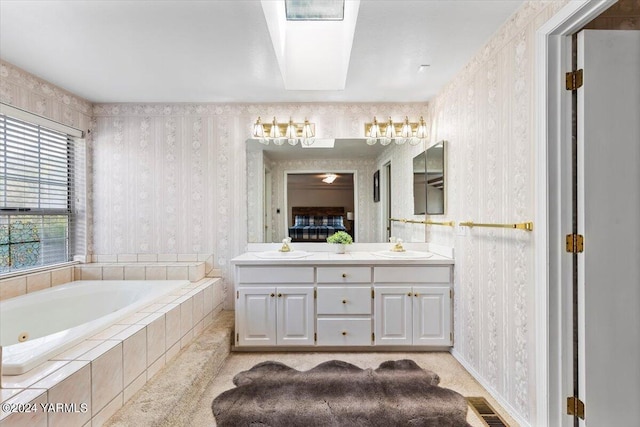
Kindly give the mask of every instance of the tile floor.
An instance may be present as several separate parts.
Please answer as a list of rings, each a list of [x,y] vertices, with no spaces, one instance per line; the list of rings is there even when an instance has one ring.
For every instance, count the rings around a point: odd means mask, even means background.
[[[384,353],[334,353],[322,352],[320,353],[233,353],[228,357],[219,373],[211,382],[197,405],[198,410],[192,420],[194,426],[209,427],[216,425],[211,410],[211,402],[216,396],[224,391],[234,387],[232,379],[238,372],[249,369],[256,364],[269,360],[281,362],[299,370],[308,370],[322,362],[335,359],[346,361],[362,368],[376,368],[383,362],[388,360],[411,359],[423,368],[429,369],[437,373],[441,379],[440,386],[452,389],[465,396],[484,396],[495,409],[511,427],[518,427],[517,423],[509,416],[485,390],[458,362],[452,355],[446,352]],[[474,427],[485,427],[484,422],[477,417],[473,410],[469,409],[467,421]]]

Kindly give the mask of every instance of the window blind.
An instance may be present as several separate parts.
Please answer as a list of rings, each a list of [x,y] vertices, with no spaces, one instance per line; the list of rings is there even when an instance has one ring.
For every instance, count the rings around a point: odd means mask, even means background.
[[[73,214],[74,188],[74,140],[69,134],[0,113],[0,273],[69,261],[72,257],[70,249]]]

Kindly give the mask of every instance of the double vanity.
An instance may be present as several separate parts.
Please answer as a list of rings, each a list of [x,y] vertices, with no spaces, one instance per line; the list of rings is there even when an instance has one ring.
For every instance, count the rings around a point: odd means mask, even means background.
[[[280,252],[276,249],[266,251],[245,253],[232,260],[235,270],[236,325],[235,350],[267,349],[282,350],[321,350],[372,350],[445,349],[452,345],[453,258],[436,253],[415,250],[396,252],[384,249],[371,251],[360,250],[339,254],[328,252],[308,252],[302,251]]]

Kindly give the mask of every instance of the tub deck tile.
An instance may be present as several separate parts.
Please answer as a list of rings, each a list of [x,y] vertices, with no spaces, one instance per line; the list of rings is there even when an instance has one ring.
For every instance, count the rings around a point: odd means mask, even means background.
[[[47,414],[41,410],[34,412],[12,413],[6,413],[0,409],[0,425],[9,427],[47,427]],[[26,405],[24,404],[36,405],[39,410],[42,404],[47,402],[47,390],[39,389],[31,389],[22,391],[5,403]]]
[[[144,312],[138,312],[136,313],[131,315],[117,322],[117,324],[131,325],[136,324],[141,324],[141,323],[144,319],[145,318],[149,316],[151,314]]]
[[[82,355],[95,348],[104,342],[103,340],[86,340],[64,352],[52,358],[51,360],[74,360],[78,358]]]
[[[105,340],[110,339],[116,335],[120,333],[129,327],[129,325],[123,324],[115,324],[103,330],[103,331],[88,338],[90,340]]]
[[[68,361],[48,361],[36,367],[21,375],[2,376],[2,388],[13,388],[24,389],[29,387],[36,383],[68,363]]]
[[[31,386],[34,388],[50,389],[57,385],[89,364],[91,362],[85,361],[71,361],[62,367]]]
[[[77,356],[77,360],[86,360],[91,361],[95,360],[101,356],[121,343],[120,341],[112,340],[107,340],[102,342],[97,346],[93,349],[78,357]]]

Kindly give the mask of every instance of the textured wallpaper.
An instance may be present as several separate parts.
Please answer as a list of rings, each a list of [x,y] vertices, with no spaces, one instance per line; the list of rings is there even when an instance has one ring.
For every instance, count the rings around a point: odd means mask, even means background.
[[[563,3],[529,2],[524,5],[495,35],[455,79],[435,98],[430,101],[431,131],[432,141],[448,140],[447,183],[447,220],[495,223],[513,223],[533,220],[535,191],[533,118],[534,100],[534,65],[535,31],[553,15]],[[428,241],[455,247],[455,351],[523,420],[531,422],[535,411],[534,271],[534,248],[533,235],[524,231],[505,229],[475,228],[460,236],[452,228],[431,226],[428,231]]]

